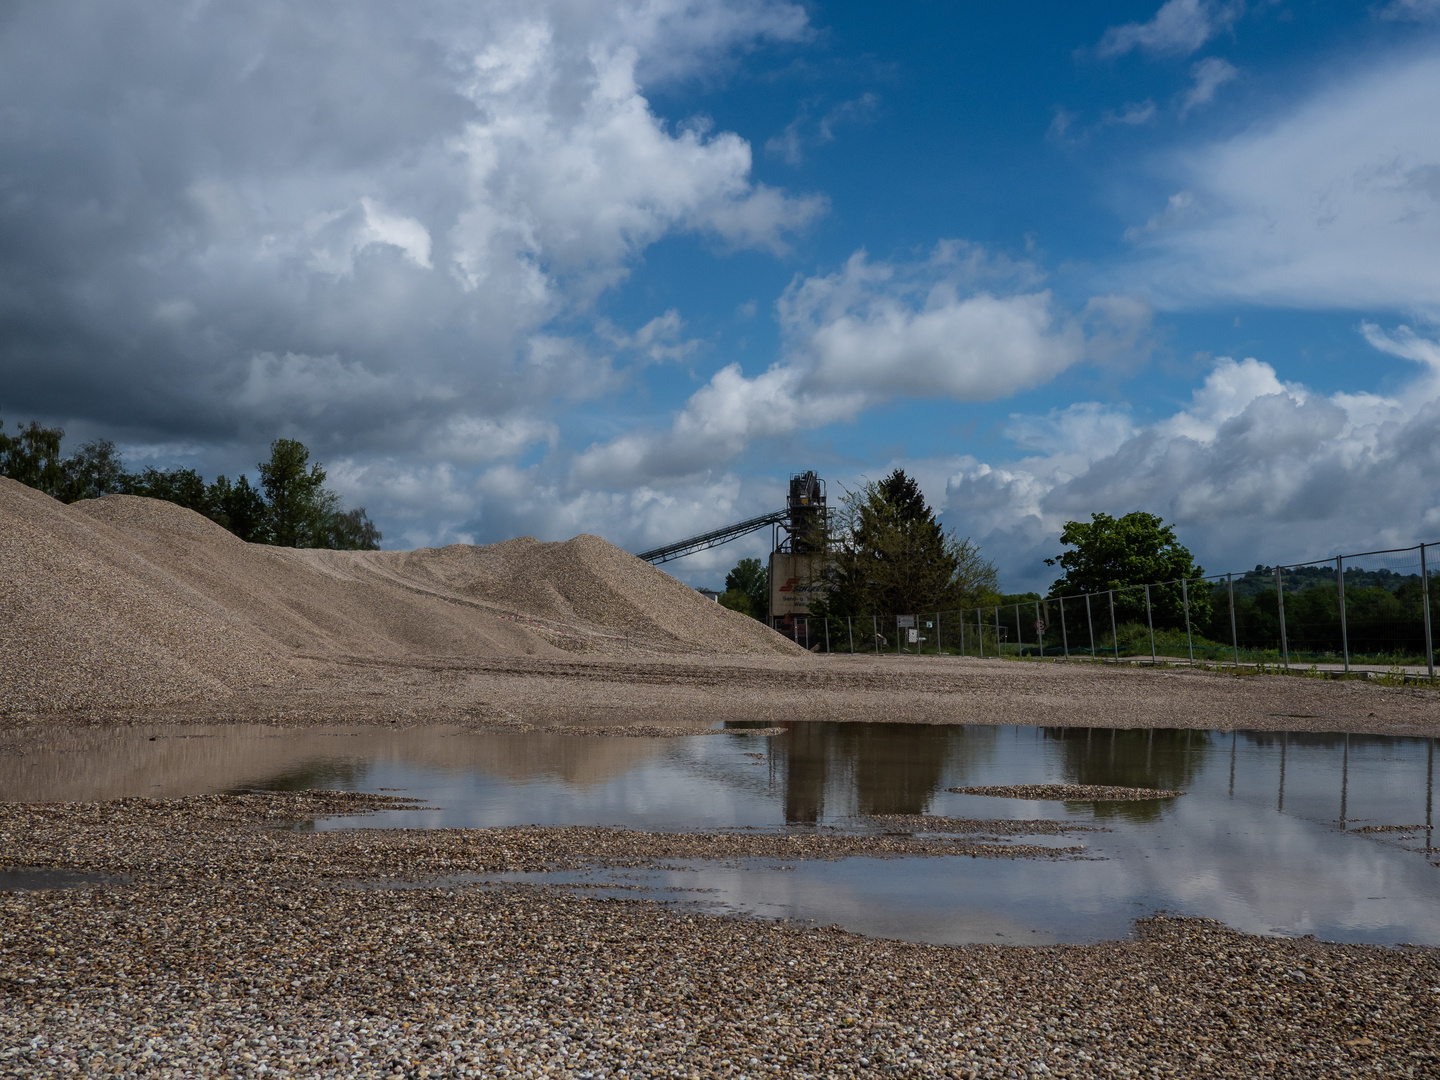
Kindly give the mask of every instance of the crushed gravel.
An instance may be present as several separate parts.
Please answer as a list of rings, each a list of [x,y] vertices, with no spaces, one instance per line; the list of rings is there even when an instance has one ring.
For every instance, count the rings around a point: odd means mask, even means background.
[[[1057,835],[1078,832],[1111,831],[1106,827],[1080,824],[1062,820],[1032,819],[963,819],[927,814],[885,814],[868,816],[860,820],[887,828],[925,833],[951,833],[997,835]]]
[[[1059,784],[1023,784],[1019,785],[992,785],[946,788],[948,792],[967,795],[1009,798],[1039,801],[1145,801],[1173,798],[1183,795],[1182,791],[1103,785]]]
[[[400,832],[304,833],[278,827],[300,814],[404,805],[372,796],[297,792],[97,806],[5,807],[0,844],[66,864],[133,870],[129,885],[0,894],[0,1076],[353,1076],[357,1077],[1166,1076],[1206,1077],[1425,1076],[1440,1070],[1440,953],[1430,949],[1387,949],[1246,936],[1199,919],[1153,919],[1138,924],[1134,940],[1083,946],[936,946],[870,939],[830,928],[715,916],[650,901],[602,899],[533,885],[356,891],[342,880],[387,866],[413,873],[417,855],[469,853],[508,871],[580,856],[584,830],[502,830],[435,836]],[[659,857],[701,840],[648,834]],[[641,855],[647,840],[624,840],[622,853]]]
[[[324,817],[362,814],[368,810],[419,808],[415,800],[357,793],[302,791],[199,796],[165,800],[123,799],[105,803],[32,804],[0,803],[0,860],[8,864],[147,876],[163,874],[178,881],[210,880],[218,869],[243,866],[247,874],[295,875],[318,879],[372,880],[398,878],[421,881],[457,875],[643,865],[655,859],[833,859],[857,856],[963,855],[988,858],[1062,857],[1079,853],[1083,848],[988,842],[984,837],[1062,834],[1087,830],[1062,823],[976,820],[963,829],[933,830],[969,835],[937,837],[854,833],[831,830],[742,828],[703,833],[649,832],[597,826],[523,826],[487,829],[309,831],[280,827]],[[176,829],[190,830],[183,846],[176,843]]]

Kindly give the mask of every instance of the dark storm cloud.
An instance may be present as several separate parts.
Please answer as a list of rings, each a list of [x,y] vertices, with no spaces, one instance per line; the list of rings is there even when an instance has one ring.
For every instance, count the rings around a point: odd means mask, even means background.
[[[32,415],[98,429],[130,441],[249,442],[292,433],[341,453],[371,448],[422,453],[428,441],[501,431],[493,446],[459,451],[462,463],[554,438],[546,403],[596,393],[612,385],[611,360],[546,329],[557,316],[578,311],[646,244],[675,229],[708,231],[736,244],[770,246],[819,207],[750,184],[748,147],[732,135],[671,134],[649,110],[635,80],[650,55],[655,75],[677,74],[741,40],[804,35],[804,12],[785,5],[509,5],[477,3],[122,3],[12,4],[0,28],[0,405],[8,419]],[[584,191],[563,187],[559,160],[595,167]]]

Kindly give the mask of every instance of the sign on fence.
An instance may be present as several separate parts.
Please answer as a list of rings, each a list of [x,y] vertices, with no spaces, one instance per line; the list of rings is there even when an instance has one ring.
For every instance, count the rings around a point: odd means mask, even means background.
[[[914,615],[899,615],[896,620],[897,628],[903,629],[908,628],[913,628],[916,624]]]

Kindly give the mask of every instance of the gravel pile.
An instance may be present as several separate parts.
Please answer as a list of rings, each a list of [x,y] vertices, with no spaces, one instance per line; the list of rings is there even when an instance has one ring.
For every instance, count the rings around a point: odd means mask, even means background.
[[[292,693],[319,661],[425,658],[563,657],[576,651],[612,655],[656,653],[774,655],[801,651],[759,623],[722,608],[661,572],[592,535],[550,545],[526,538],[495,545],[402,552],[299,551],[244,543],[207,519],[168,502],[117,495],[66,506],[16,482],[0,477],[0,711],[43,712],[138,708],[222,701],[244,694]]]
[[[0,1075],[461,1077],[466,1076],[675,1077],[848,1076],[1428,1076],[1440,1070],[1440,953],[1427,949],[1390,950],[1245,936],[1201,920],[1159,919],[1139,924],[1135,941],[1061,947],[933,946],[869,939],[841,931],[699,914],[694,909],[525,886],[359,890],[326,875],[374,870],[355,851],[421,840],[394,833],[307,834],[274,829],[293,814],[394,804],[376,797],[299,793],[89,807],[7,808],[0,833],[7,854],[37,830],[58,861],[133,868],[132,884],[0,895]],[[481,831],[442,844],[477,844],[517,871],[568,843],[539,831],[504,830],[498,849]],[[679,840],[655,835],[656,858]]]
[[[948,792],[967,795],[998,797],[1042,801],[1145,801],[1177,797],[1183,795],[1183,791],[1102,785],[1054,784],[1030,784],[1026,785],[996,785],[947,788]]]

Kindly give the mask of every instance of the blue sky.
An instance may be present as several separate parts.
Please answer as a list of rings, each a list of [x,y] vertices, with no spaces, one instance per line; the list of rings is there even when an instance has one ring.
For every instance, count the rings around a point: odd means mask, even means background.
[[[133,463],[251,472],[275,436],[304,438],[349,502],[366,506],[394,548],[594,532],[634,551],[780,506],[788,473],[814,467],[836,490],[906,467],[954,529],[979,541],[1012,589],[1041,586],[1065,520],[1140,509],[1162,514],[1212,571],[1440,537],[1440,2],[913,5],[799,4],[760,0],[385,4],[381,2],[121,3],[12,4],[0,37],[0,405],[4,418],[62,423],[72,439],[112,437]],[[739,556],[764,553],[758,536],[666,567],[693,584],[716,584]]]

